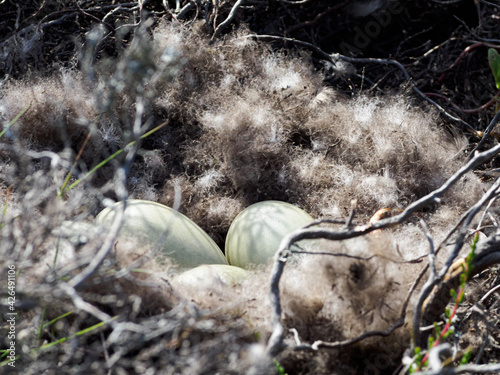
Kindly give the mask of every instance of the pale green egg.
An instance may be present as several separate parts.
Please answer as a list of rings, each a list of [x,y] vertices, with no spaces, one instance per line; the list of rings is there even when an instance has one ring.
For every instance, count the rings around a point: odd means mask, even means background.
[[[127,200],[123,224],[118,236],[117,247],[123,241],[131,241],[138,246],[142,246],[159,249],[158,255],[169,257],[179,268],[192,268],[202,264],[227,264],[226,258],[215,242],[198,225],[182,214],[166,206],[154,202],[141,200]],[[110,207],[106,208],[97,215],[96,222],[103,227],[109,228],[113,222],[116,214],[116,210],[121,208],[123,203],[119,202]]]
[[[242,281],[248,277],[248,271],[239,267],[220,264],[212,264],[210,265],[202,265],[186,271],[177,276],[176,282],[184,285],[197,287],[210,286],[214,286],[218,284],[227,285],[234,285]]]
[[[293,231],[309,224],[313,222],[313,218],[307,213],[301,209],[289,203],[278,201],[264,201],[252,205],[243,210],[234,220],[230,226],[226,240],[225,249],[226,257],[230,265],[247,268],[253,265],[266,264],[278,249],[281,241],[286,235]]]

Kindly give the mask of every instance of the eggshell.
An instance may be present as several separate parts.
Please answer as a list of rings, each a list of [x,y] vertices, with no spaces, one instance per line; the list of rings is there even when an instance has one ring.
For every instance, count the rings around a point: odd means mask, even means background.
[[[168,256],[179,268],[192,268],[202,264],[228,264],[221,250],[205,231],[184,215],[166,206],[154,202],[141,200],[128,200],[125,211],[123,225],[118,236],[117,250],[119,251],[120,242],[131,241],[138,246],[157,247],[160,251],[159,255]],[[96,216],[96,223],[104,227],[110,227],[116,215],[116,209],[121,208],[122,202],[119,202],[105,209]]]
[[[230,265],[247,268],[253,265],[265,264],[276,252],[282,239],[291,232],[313,222],[313,218],[303,210],[289,203],[278,201],[264,201],[252,205],[243,210],[234,220],[230,226],[226,240],[225,249],[226,257]]]

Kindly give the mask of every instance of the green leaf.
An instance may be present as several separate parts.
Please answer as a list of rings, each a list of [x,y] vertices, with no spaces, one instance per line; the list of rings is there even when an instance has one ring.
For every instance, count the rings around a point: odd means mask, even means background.
[[[434,344],[435,340],[432,336],[429,336],[428,339],[428,348],[432,348]],[[439,337],[440,331],[439,334],[436,335]]]
[[[457,302],[459,303],[459,304],[463,302],[465,295],[465,291],[464,293],[463,287],[460,291],[459,298]]]
[[[83,335],[96,329],[102,326],[107,324],[112,321],[116,320],[119,316],[114,316],[108,321],[103,321],[96,324],[92,326],[75,333],[74,335],[62,338],[47,344],[42,345],[41,347],[32,349],[32,353],[34,351],[44,350],[49,348],[55,345],[63,343],[72,338]]]
[[[278,375],[288,375],[285,372],[284,368],[283,368],[277,360],[274,360],[274,363],[276,367],[276,369],[278,373]]]
[[[31,101],[25,108],[18,113],[15,117],[0,133],[0,138],[4,135],[13,124],[29,109],[31,105]]]
[[[497,89],[500,89],[500,56],[496,50],[497,49],[491,48],[488,51],[488,58],[490,66],[492,70],[493,74],[496,84]]]
[[[457,297],[457,293],[455,289],[452,288],[450,291],[450,295],[451,295],[454,301],[456,301]]]
[[[60,197],[64,196],[65,192],[71,190],[81,182],[86,179],[90,176],[96,171],[123,152],[129,147],[135,144],[138,141],[133,141],[128,143],[125,147],[117,151],[86,173],[83,178],[79,179],[72,184],[68,188],[67,185],[69,183],[69,179],[71,176],[71,170],[68,174],[58,194]],[[139,137],[140,140],[146,138],[157,131],[164,127],[168,122],[166,121],[158,126]]]
[[[466,352],[462,358],[461,357],[460,364],[465,365],[463,364],[467,364],[471,361],[470,360],[472,353],[472,348],[469,347],[466,351]]]
[[[443,336],[443,340],[447,339],[448,337],[454,333],[453,329],[450,328]]]

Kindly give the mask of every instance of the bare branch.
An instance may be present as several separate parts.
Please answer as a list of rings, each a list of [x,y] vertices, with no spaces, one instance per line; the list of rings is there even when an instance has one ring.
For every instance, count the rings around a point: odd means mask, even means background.
[[[86,312],[100,320],[100,321],[107,322],[112,326],[116,326],[116,322],[114,322],[114,318],[87,302],[79,295],[74,288],[67,284],[61,284],[60,287],[71,299],[76,308]]]
[[[440,371],[443,367],[443,362],[441,358],[442,357],[448,358],[452,356],[451,344],[447,343],[443,343],[431,349],[430,348],[428,362],[429,360],[429,368],[433,371]]]
[[[343,229],[336,231],[323,228],[302,228],[291,233],[284,238],[280,245],[280,249],[289,249],[292,243],[307,239],[317,239],[321,238],[333,240],[343,240],[356,237],[361,236],[375,230],[387,228],[403,222],[417,210],[440,201],[440,197],[455,183],[465,174],[480,164],[496,155],[500,152],[500,144],[490,149],[477,155],[461,168],[453,175],[439,188],[409,205],[401,214],[377,221],[369,225],[360,225],[350,229]]]
[[[476,150],[480,150],[480,149],[486,141],[489,135],[493,129],[500,118],[500,111],[499,109],[491,121],[484,133],[480,141],[476,146],[470,153],[470,157],[472,157],[476,151]]]
[[[440,197],[467,172],[500,152],[500,144],[489,150],[478,154],[452,176],[439,188],[408,206],[401,214],[374,222],[368,225],[362,225],[351,228],[344,228],[337,231],[323,228],[303,228],[295,231],[284,237],[274,258],[274,265],[272,270],[270,286],[270,301],[273,308],[271,319],[273,332],[268,342],[267,350],[270,355],[275,355],[280,352],[283,347],[283,341],[285,333],[281,320],[281,308],[279,284],[288,257],[292,254],[291,247],[296,242],[307,239],[318,239],[343,240],[360,236],[375,230],[389,227],[404,221],[418,209],[438,201]],[[455,248],[437,277],[433,278],[426,283],[420,296],[418,305],[415,309],[414,326],[414,345],[421,337],[419,328],[422,315],[422,305],[434,286],[443,279],[462,246],[465,235],[461,235],[457,241]],[[317,342],[314,348],[321,346],[336,347],[352,344],[370,336],[379,335],[388,335],[395,329],[404,323],[404,316],[409,298],[410,292],[402,311],[402,318],[387,331],[378,331],[368,332],[357,338],[336,343]],[[472,219],[483,205],[494,197],[500,184],[499,179],[490,189],[470,210],[461,228],[467,228]],[[415,282],[410,289],[411,294],[416,286]],[[415,281],[420,280],[424,273],[422,272]]]
[[[348,229],[352,227],[353,220],[356,212],[357,204],[357,200],[355,199],[351,201],[351,211],[348,219],[346,225],[346,229]]]
[[[263,40],[270,40],[279,41],[296,45],[307,48],[320,56],[321,58],[334,64],[339,60],[340,60],[352,63],[373,63],[389,65],[393,65],[399,69],[415,93],[416,93],[423,99],[438,109],[439,112],[449,119],[466,127],[475,134],[476,130],[472,126],[463,120],[450,114],[436,102],[424,94],[413,82],[410,76],[404,66],[396,60],[376,58],[360,58],[350,57],[336,53],[329,54],[325,52],[318,47],[310,43],[291,38],[269,35],[258,35],[254,34],[247,37]]]
[[[488,291],[481,299],[479,302],[480,304],[484,304],[484,303],[488,297],[492,296],[491,295],[499,290],[500,290],[500,285],[498,285]]]
[[[432,278],[436,278],[437,274],[435,264],[435,255],[433,239],[427,226],[423,220],[420,220],[420,224],[429,242],[429,263],[431,270],[431,276]]]
[[[239,7],[243,4],[244,0],[237,0],[230,12],[228,16],[222,23],[218,25],[214,32],[213,36],[211,38],[211,42],[213,42],[220,32],[230,24],[234,18]]]
[[[437,279],[432,282],[428,281],[423,287],[414,311],[414,324],[413,333],[415,335],[413,341],[413,346],[421,346],[426,339],[421,333],[420,327],[423,325],[428,325],[437,320],[440,315],[445,311],[446,306],[450,300],[450,290],[458,288],[463,262],[461,258],[450,267],[444,276],[438,275]],[[487,240],[485,243],[481,244],[471,264],[472,268],[469,274],[469,279],[495,264],[500,263],[500,236],[496,235]],[[439,287],[433,288],[440,283]]]
[[[360,260],[368,261],[374,258],[376,256],[374,255],[368,257],[364,257],[352,255],[344,253],[340,253],[320,252],[312,251],[294,250],[289,251],[293,254],[302,254],[315,255],[334,256],[345,257]]]
[[[281,319],[281,311],[282,311],[280,299],[279,283],[288,257],[291,253],[280,245],[281,250],[277,251],[274,257],[274,262],[271,274],[270,291],[270,302],[273,309],[271,316],[272,333],[268,341],[267,350],[268,354],[273,357],[279,353],[283,349],[284,328]]]
[[[312,1],[313,0],[299,0],[295,1],[287,0],[277,0],[280,2],[286,4],[296,5],[300,5],[305,4]]]
[[[459,366],[455,368],[445,368],[434,371],[435,370],[422,372],[419,374],[426,375],[451,375],[467,373],[479,373],[483,374],[488,373],[498,373],[500,370],[500,364],[492,364],[484,365],[471,364]]]
[[[103,244],[95,256],[87,267],[83,271],[73,278],[68,282],[68,286],[72,288],[76,288],[82,284],[86,279],[94,273],[104,260],[111,250],[121,228],[123,222],[124,214],[126,206],[126,202],[124,199],[124,203],[118,211],[115,217],[112,225],[109,230],[109,232]]]
[[[482,355],[489,342],[489,324],[484,311],[477,304],[472,307],[472,312],[474,312],[478,314],[483,320],[485,324],[485,335],[482,340],[483,342],[479,351],[477,355],[476,354],[475,364],[479,364],[481,360]],[[477,322],[476,324],[476,329],[477,327]]]

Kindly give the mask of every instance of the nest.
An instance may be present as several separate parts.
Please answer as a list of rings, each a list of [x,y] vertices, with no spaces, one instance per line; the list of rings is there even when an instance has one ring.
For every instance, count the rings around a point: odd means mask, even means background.
[[[419,210],[401,225],[352,240],[321,242],[324,253],[344,255],[302,255],[302,261],[286,267],[281,286],[283,327],[288,333],[282,342],[289,348],[272,357],[266,347],[274,330],[269,292],[273,262],[253,270],[249,279],[235,286],[183,287],[167,271],[170,265],[150,265],[146,274],[137,271],[142,259],[117,253],[104,234],[88,232],[75,238],[60,232],[68,220],[87,225],[105,205],[126,195],[174,206],[203,228],[222,249],[230,223],[243,208],[258,201],[273,199],[295,203],[316,218],[343,220],[353,225],[366,223],[382,207],[395,214],[443,185],[467,160],[494,115],[496,90],[486,54],[498,32],[498,7],[486,2],[478,5],[430,1],[403,5],[396,1],[358,2],[334,1],[294,2],[181,2],[179,10],[174,2],[110,3],[51,1],[21,2],[1,2],[0,43],[0,118],[8,129],[1,137],[0,174],[4,210],[1,229],[2,270],[13,265],[20,271],[16,276],[16,371],[27,373],[81,373],[268,374],[282,365],[288,374],[357,373],[395,371],[410,341],[408,324],[385,338],[369,338],[356,345],[317,350],[296,348],[316,340],[341,342],[370,331],[385,331],[399,319],[409,285],[424,264],[406,262],[427,253],[428,243],[417,222],[424,219],[436,243],[444,239],[463,213],[476,203],[490,186],[498,159],[494,157],[466,174],[436,202]],[[471,319],[463,317],[461,349],[473,343],[474,352],[487,361],[498,361],[494,346],[482,350]],[[492,288],[497,282],[498,269],[489,268],[468,285],[471,301],[478,301],[487,289],[479,285],[479,279]],[[497,230],[495,205],[482,220],[488,237]],[[486,323],[499,314],[492,296]],[[495,136],[483,139],[480,150],[496,144]],[[443,254],[435,260],[439,267],[446,260]],[[340,59],[323,52],[343,54]],[[408,323],[413,313],[403,314]]]

